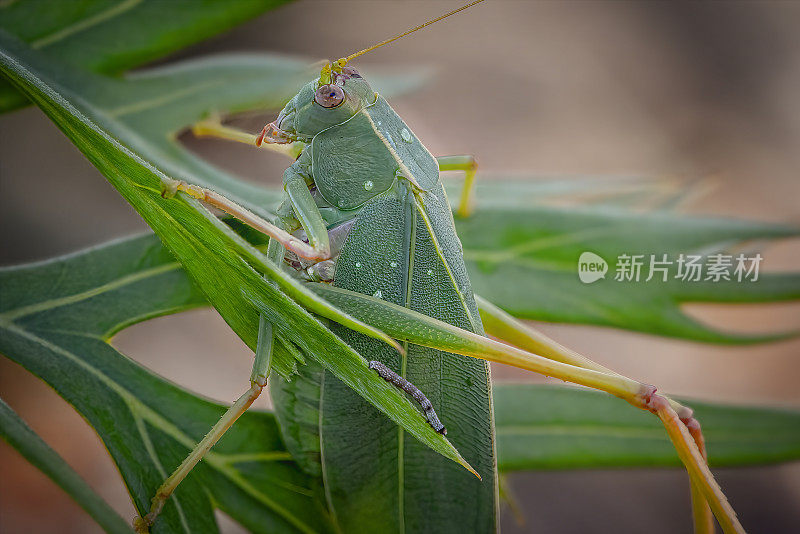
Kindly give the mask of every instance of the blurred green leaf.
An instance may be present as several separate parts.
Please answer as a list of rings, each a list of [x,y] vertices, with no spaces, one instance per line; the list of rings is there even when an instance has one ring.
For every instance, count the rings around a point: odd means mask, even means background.
[[[93,72],[115,74],[146,63],[230,29],[247,20],[285,3],[288,0],[169,0],[32,0],[12,1],[0,2],[0,27],[52,58]],[[0,112],[27,105],[27,100],[8,83],[0,80]]]
[[[647,466],[681,466],[680,461],[658,419],[611,396],[572,387],[499,383],[493,387],[499,467],[502,471]],[[701,424],[706,438],[710,465],[716,467],[775,463],[800,459],[800,412],[767,408],[726,406],[687,400]]]
[[[769,257],[761,263],[758,281],[712,280],[693,282],[676,280],[674,264],[667,282],[662,282],[659,274],[647,283],[649,257],[653,253],[659,261],[664,253],[674,262],[681,253],[703,255],[722,253],[752,241],[768,241],[800,235],[800,228],[728,219],[700,217],[662,210],[640,213],[627,208],[591,205],[558,207],[532,201],[523,206],[519,201],[536,189],[519,183],[516,195],[512,183],[504,185],[513,201],[506,206],[490,184],[478,192],[478,206],[473,216],[456,221],[474,291],[517,317],[558,322],[595,324],[714,343],[750,343],[778,339],[798,332],[749,335],[715,329],[691,318],[681,308],[682,304],[693,302],[716,302],[737,303],[786,301],[800,299],[800,273],[764,273],[769,267]],[[584,251],[594,252],[610,264],[605,278],[585,285],[578,279],[578,259]],[[645,261],[640,282],[615,281],[614,264],[620,254],[644,254]]]
[[[420,441],[442,455],[468,468],[468,465],[446,438],[434,431],[403,393],[383,380],[367,367],[367,362],[297,302],[326,317],[347,322],[347,318],[275,265],[197,202],[182,195],[169,199],[161,198],[161,188],[166,176],[114,137],[131,137],[129,130],[117,121],[114,114],[89,104],[56,81],[60,73],[41,56],[4,34],[0,34],[0,60],[4,73],[52,119],[146,221],[180,262],[230,326],[251,348],[255,349],[259,314],[265,314],[276,329],[282,342],[274,358],[287,360],[297,349],[285,346],[286,339],[308,357],[313,358]]]
[[[115,242],[43,263],[0,269],[0,352],[45,381],[86,418],[100,436],[121,473],[139,511],[147,510],[156,489],[220,417],[225,407],[197,397],[151,373],[113,348],[108,342],[118,330],[145,319],[202,305],[206,300],[155,237],[150,235]],[[168,504],[153,532],[193,531],[216,532],[213,509],[217,507],[254,532],[316,531],[326,529],[325,507],[315,495],[316,481],[301,473],[283,447],[277,422],[270,413],[250,411],[234,426],[179,488]],[[72,487],[64,487],[78,500],[82,496]]]
[[[0,436],[23,456],[29,462],[50,478],[66,492],[108,533],[132,533],[132,527],[121,517],[52,449],[0,398]]]

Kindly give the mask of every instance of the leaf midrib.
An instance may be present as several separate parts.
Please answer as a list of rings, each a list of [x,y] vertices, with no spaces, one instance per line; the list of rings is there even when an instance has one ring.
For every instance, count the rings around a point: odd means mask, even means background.
[[[115,119],[135,113],[140,113],[144,111],[151,111],[170,103],[201,92],[205,90],[227,84],[229,80],[219,79],[191,85],[183,90],[173,91],[159,97],[130,102],[125,105],[105,110],[105,114],[109,117]]]
[[[137,282],[153,276],[180,269],[180,264],[176,262],[171,262],[114,279],[104,284],[85,291],[62,297],[47,300],[10,310],[0,314],[0,322],[12,322],[26,316],[41,312],[76,303]]]
[[[661,428],[647,428],[624,425],[569,424],[534,424],[530,425],[500,425],[496,427],[496,434],[507,436],[590,436],[604,438],[621,438],[625,439],[636,438],[649,439],[653,438],[663,441],[665,437]],[[723,439],[729,442],[743,441],[742,434],[732,427],[731,429],[705,429],[706,433],[712,433],[715,443]],[[762,441],[771,442],[774,437],[774,432],[772,429],[770,435],[756,436],[748,436],[746,440],[750,442],[757,442]],[[791,436],[797,433],[787,428],[786,435]]]
[[[110,20],[127,12],[141,4],[145,0],[123,0],[123,1],[102,11],[93,14],[70,25],[60,29],[46,36],[37,39],[30,43],[31,47],[36,50],[46,47],[63,40],[75,34],[86,30]]]

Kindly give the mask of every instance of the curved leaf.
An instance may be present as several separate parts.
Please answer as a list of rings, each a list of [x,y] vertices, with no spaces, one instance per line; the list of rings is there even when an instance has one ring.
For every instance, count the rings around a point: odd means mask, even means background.
[[[81,1],[37,0],[0,2],[0,27],[51,57],[91,71],[109,74],[115,74],[158,58],[227,30],[263,12],[283,4],[287,0],[251,0],[231,2],[227,0],[207,0],[203,2],[192,0],[85,0]],[[25,105],[28,101],[7,82],[0,82],[0,113]]]
[[[124,478],[138,510],[146,512],[156,488],[220,417],[226,407],[198,398],[155,375],[122,355],[109,344],[110,337],[122,328],[148,318],[205,304],[204,297],[153,235],[115,242],[52,261],[0,270],[0,352],[43,379],[78,410],[98,432]],[[274,416],[263,412],[247,412],[180,487],[168,504],[154,531],[217,531],[212,511],[216,506],[255,532],[319,531],[326,528],[324,504],[315,497],[316,482],[299,471],[284,448]]]
[[[495,418],[498,443],[498,467],[504,471],[550,469],[654,466],[680,466],[680,460],[657,419],[610,396],[571,387],[523,384],[496,384],[494,388]],[[781,409],[728,406],[687,400],[701,424],[706,438],[710,464],[714,467],[775,463],[800,459],[800,412]]]
[[[0,436],[32,464],[39,469],[63,489],[108,533],[132,533],[132,527],[121,517],[53,450],[0,398]]]
[[[706,256],[739,246],[748,241],[766,241],[798,236],[800,228],[754,222],[699,217],[664,211],[640,213],[624,208],[603,206],[557,207],[533,203],[523,207],[515,203],[503,206],[489,193],[484,200],[478,195],[478,208],[470,218],[456,220],[474,290],[516,317],[549,321],[594,324],[715,343],[753,343],[783,338],[798,332],[750,335],[714,329],[688,316],[681,308],[682,304],[692,302],[772,302],[800,299],[800,273],[763,273],[769,268],[768,259],[764,261],[757,281],[720,280],[684,281],[675,279],[676,265],[672,265],[667,282],[662,282],[659,275],[647,282],[647,262],[638,281],[615,281],[614,265],[619,255],[643,255],[646,262],[652,254],[661,260],[663,253],[674,262],[681,253]],[[590,251],[609,263],[606,277],[589,284],[582,283],[578,276],[578,262],[582,252]]]

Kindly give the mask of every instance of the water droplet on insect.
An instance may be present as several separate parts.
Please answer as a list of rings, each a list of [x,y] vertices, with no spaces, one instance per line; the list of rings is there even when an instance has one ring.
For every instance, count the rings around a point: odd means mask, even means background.
[[[382,124],[382,122],[380,121],[376,121],[376,125],[379,126],[383,125]]]
[[[403,140],[409,143],[412,142],[412,138],[411,134],[407,129],[403,128],[401,131],[401,136]]]
[[[398,263],[394,261],[392,261],[391,263],[390,261],[390,266],[394,268],[398,266]]]
[[[433,271],[430,269],[428,269],[427,272],[428,275],[431,276],[433,275]]]
[[[343,199],[338,201],[338,206],[342,208],[346,206],[347,204],[346,200]]]
[[[366,191],[369,191],[373,189],[374,185],[372,181],[369,180],[364,182],[363,186]]]
[[[360,268],[361,267],[361,263],[360,262],[356,262],[355,265],[356,268]]]
[[[376,290],[374,294],[372,295],[376,298],[382,298],[382,294],[381,290]]]

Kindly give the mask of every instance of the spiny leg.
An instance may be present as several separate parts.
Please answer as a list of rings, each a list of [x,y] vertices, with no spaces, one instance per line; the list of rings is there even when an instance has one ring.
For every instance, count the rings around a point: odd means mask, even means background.
[[[477,163],[473,155],[456,155],[454,156],[441,156],[436,158],[439,165],[439,171],[465,171],[465,181],[461,193],[458,207],[455,214],[460,217],[468,217],[473,211],[475,187],[475,178],[477,170]]]
[[[137,533],[147,533],[162,510],[167,500],[183,480],[235,422],[252,404],[260,395],[266,385],[269,374],[271,363],[273,340],[273,333],[272,326],[262,314],[260,318],[258,340],[254,363],[250,378],[250,387],[226,412],[176,469],[158,489],[151,502],[151,507],[148,513],[143,517],[137,517],[134,521],[134,527]]]
[[[563,346],[536,330],[522,323],[484,299],[476,296],[478,307],[487,333],[521,348],[563,363],[620,377],[621,375]],[[648,407],[657,414],[667,429],[669,435],[683,462],[706,463],[706,453],[705,444],[699,421],[693,417],[691,409],[663,395],[655,397],[655,409]],[[694,528],[697,534],[714,533],[713,517],[701,487],[701,482],[690,472]],[[695,445],[695,451],[683,444],[688,437]]]

